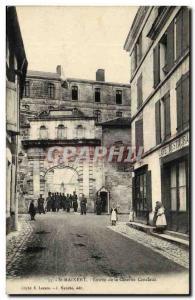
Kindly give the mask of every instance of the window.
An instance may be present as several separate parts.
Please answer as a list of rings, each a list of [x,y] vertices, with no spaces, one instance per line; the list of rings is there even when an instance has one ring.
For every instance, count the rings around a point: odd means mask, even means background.
[[[187,209],[187,190],[186,185],[187,187],[186,172],[187,165],[186,161],[181,161],[171,167],[171,211],[180,211],[185,212]]]
[[[30,97],[30,82],[28,81],[25,82],[24,91],[24,97]]]
[[[177,102],[177,131],[181,131],[186,128],[188,127],[189,123],[189,73],[186,73],[186,74],[182,76],[182,78],[178,81],[176,86]]]
[[[48,96],[50,99],[54,99],[55,97],[55,87],[53,83],[48,83]]]
[[[140,147],[143,147],[143,142],[144,144],[143,137],[143,119],[141,119],[135,122],[135,139],[136,149],[136,153],[138,153]]]
[[[157,44],[155,48],[153,50],[153,73],[154,83],[154,87],[156,87],[160,81],[160,44]]]
[[[122,91],[120,90],[116,90],[116,104],[118,105],[122,104]]]
[[[101,111],[99,110],[95,110],[94,112],[94,116],[97,122],[100,122],[101,120]]]
[[[47,129],[43,124],[40,128],[40,139],[47,139],[48,138],[48,134]]]
[[[78,101],[78,87],[76,86],[72,86],[72,100],[76,101],[77,99]]]
[[[162,99],[157,101],[155,104],[155,117],[156,137],[156,145],[160,144],[163,140],[164,141],[170,137],[171,133],[170,106],[170,95],[168,92]]]
[[[138,38],[133,50],[131,58],[132,74],[133,76],[133,73],[136,69],[138,67],[140,60],[141,62],[142,54],[142,35],[140,34],[139,38]]]
[[[117,111],[116,113],[116,117],[122,117],[122,111]]]
[[[95,88],[95,102],[100,102],[101,101],[101,97],[100,92],[101,94],[100,88]]]
[[[77,138],[84,138],[85,136],[85,134],[84,129],[82,125],[78,125],[77,128]]]
[[[137,82],[137,108],[138,108],[142,105],[143,101],[142,86],[142,74],[138,77]]]
[[[57,130],[57,137],[58,139],[62,139],[66,138],[66,129],[63,124],[59,124],[61,125],[58,125]]]

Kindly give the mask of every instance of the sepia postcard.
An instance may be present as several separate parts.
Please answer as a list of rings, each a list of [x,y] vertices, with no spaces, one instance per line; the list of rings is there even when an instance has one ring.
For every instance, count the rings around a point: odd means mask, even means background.
[[[6,6],[6,209],[6,293],[10,295],[185,295],[191,294],[190,243],[190,214],[191,210],[190,177],[191,168],[190,117],[190,44],[191,12],[189,7],[182,6]]]

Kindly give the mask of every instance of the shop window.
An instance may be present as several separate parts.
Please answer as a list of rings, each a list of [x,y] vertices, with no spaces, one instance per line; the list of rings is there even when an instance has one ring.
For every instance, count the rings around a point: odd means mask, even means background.
[[[176,88],[177,100],[177,130],[178,132],[183,130],[189,126],[189,83],[189,73],[183,75],[181,79],[177,82]]]
[[[50,99],[54,99],[55,97],[55,87],[53,83],[48,83],[48,96]]]
[[[142,105],[143,101],[143,92],[142,87],[143,89],[142,84],[142,74],[138,77],[137,82],[137,108],[138,108]]]
[[[171,209],[172,211],[176,211],[177,209],[177,189],[176,174],[176,166],[174,166],[173,168],[172,166],[171,173]]]
[[[30,82],[28,81],[25,82],[24,91],[24,97],[30,97]]]
[[[60,139],[65,139],[66,137],[66,129],[63,124],[59,124],[61,125],[58,125],[57,130],[57,138]]]
[[[122,111],[117,111],[116,113],[116,117],[122,117]]]
[[[95,88],[95,102],[100,102],[101,100],[101,92],[100,88]]]
[[[101,122],[101,111],[99,110],[95,110],[94,112],[94,116],[96,120],[96,122]]]
[[[78,101],[78,87],[76,86],[72,86],[72,100],[76,101],[77,99]]]
[[[122,103],[122,91],[120,90],[116,90],[116,103],[117,105],[121,105]]]
[[[43,124],[40,128],[40,133],[39,131],[40,135],[40,139],[47,139],[48,137],[48,133],[47,129]]]

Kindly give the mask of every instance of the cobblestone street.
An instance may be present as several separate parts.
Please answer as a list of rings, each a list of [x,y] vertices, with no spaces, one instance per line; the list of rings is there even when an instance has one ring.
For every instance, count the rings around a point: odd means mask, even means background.
[[[73,274],[88,275],[92,274],[110,276],[124,276],[130,274],[150,274],[178,272],[187,270],[188,266],[188,251],[180,248],[180,247],[129,227],[124,224],[124,216],[119,216],[120,221],[117,226],[110,226],[109,215],[98,216],[90,214],[86,216],[72,213],[69,214],[61,212],[59,213],[48,213],[45,215],[38,215],[35,222],[29,221],[29,216],[25,215],[19,217],[20,224],[20,228],[19,232],[12,233],[7,236],[7,278],[13,278],[28,277],[42,275],[69,275]]]

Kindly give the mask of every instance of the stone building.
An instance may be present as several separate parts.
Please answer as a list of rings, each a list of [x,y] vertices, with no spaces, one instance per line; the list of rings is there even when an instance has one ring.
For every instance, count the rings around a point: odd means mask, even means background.
[[[117,204],[121,213],[128,213],[131,199],[131,173],[127,172],[128,167],[121,163],[121,168],[113,162],[107,163],[106,158],[101,157],[101,150],[97,147],[104,147],[108,149],[119,142],[130,146],[130,88],[128,84],[108,83],[104,81],[104,70],[97,70],[97,81],[73,79],[65,79],[59,65],[56,73],[29,71],[27,76],[23,99],[21,103],[21,111],[19,165],[19,174],[18,191],[21,199],[19,208],[21,212],[26,212],[31,198],[36,199],[40,193],[46,196],[49,191],[71,193],[75,190],[79,196],[84,193],[88,200],[88,212],[94,212],[96,196],[99,194],[105,204],[103,210],[107,214],[110,210],[112,203]],[[61,157],[71,147],[79,152],[72,157],[76,157],[85,147],[89,152],[90,159],[85,160],[61,161]],[[47,154],[53,152],[60,157],[54,162],[47,159]],[[101,159],[94,160],[96,153]],[[100,93],[97,98],[96,87]],[[109,120],[114,120],[113,124],[109,124]],[[124,198],[119,197],[121,191]]]
[[[18,21],[16,9],[12,6],[6,8],[6,233],[17,229],[18,204],[17,203],[18,199],[16,191],[17,173],[18,169],[17,162],[18,147],[19,121],[19,116],[20,100],[22,96],[24,86],[27,67],[27,61],[22,38]]]
[[[189,154],[189,82],[190,78],[189,67],[190,52],[189,37],[190,26],[189,23],[189,9],[186,7],[163,6],[149,7],[144,6],[139,8],[127,38],[124,46],[125,50],[129,52],[131,61],[131,94],[132,146],[143,147],[142,159],[134,162],[133,193],[133,203],[136,214],[136,219],[147,224],[151,222],[156,201],[161,201],[165,207],[168,225],[168,229],[185,233],[189,231],[189,215],[190,205],[189,182],[189,165],[190,161]]]

